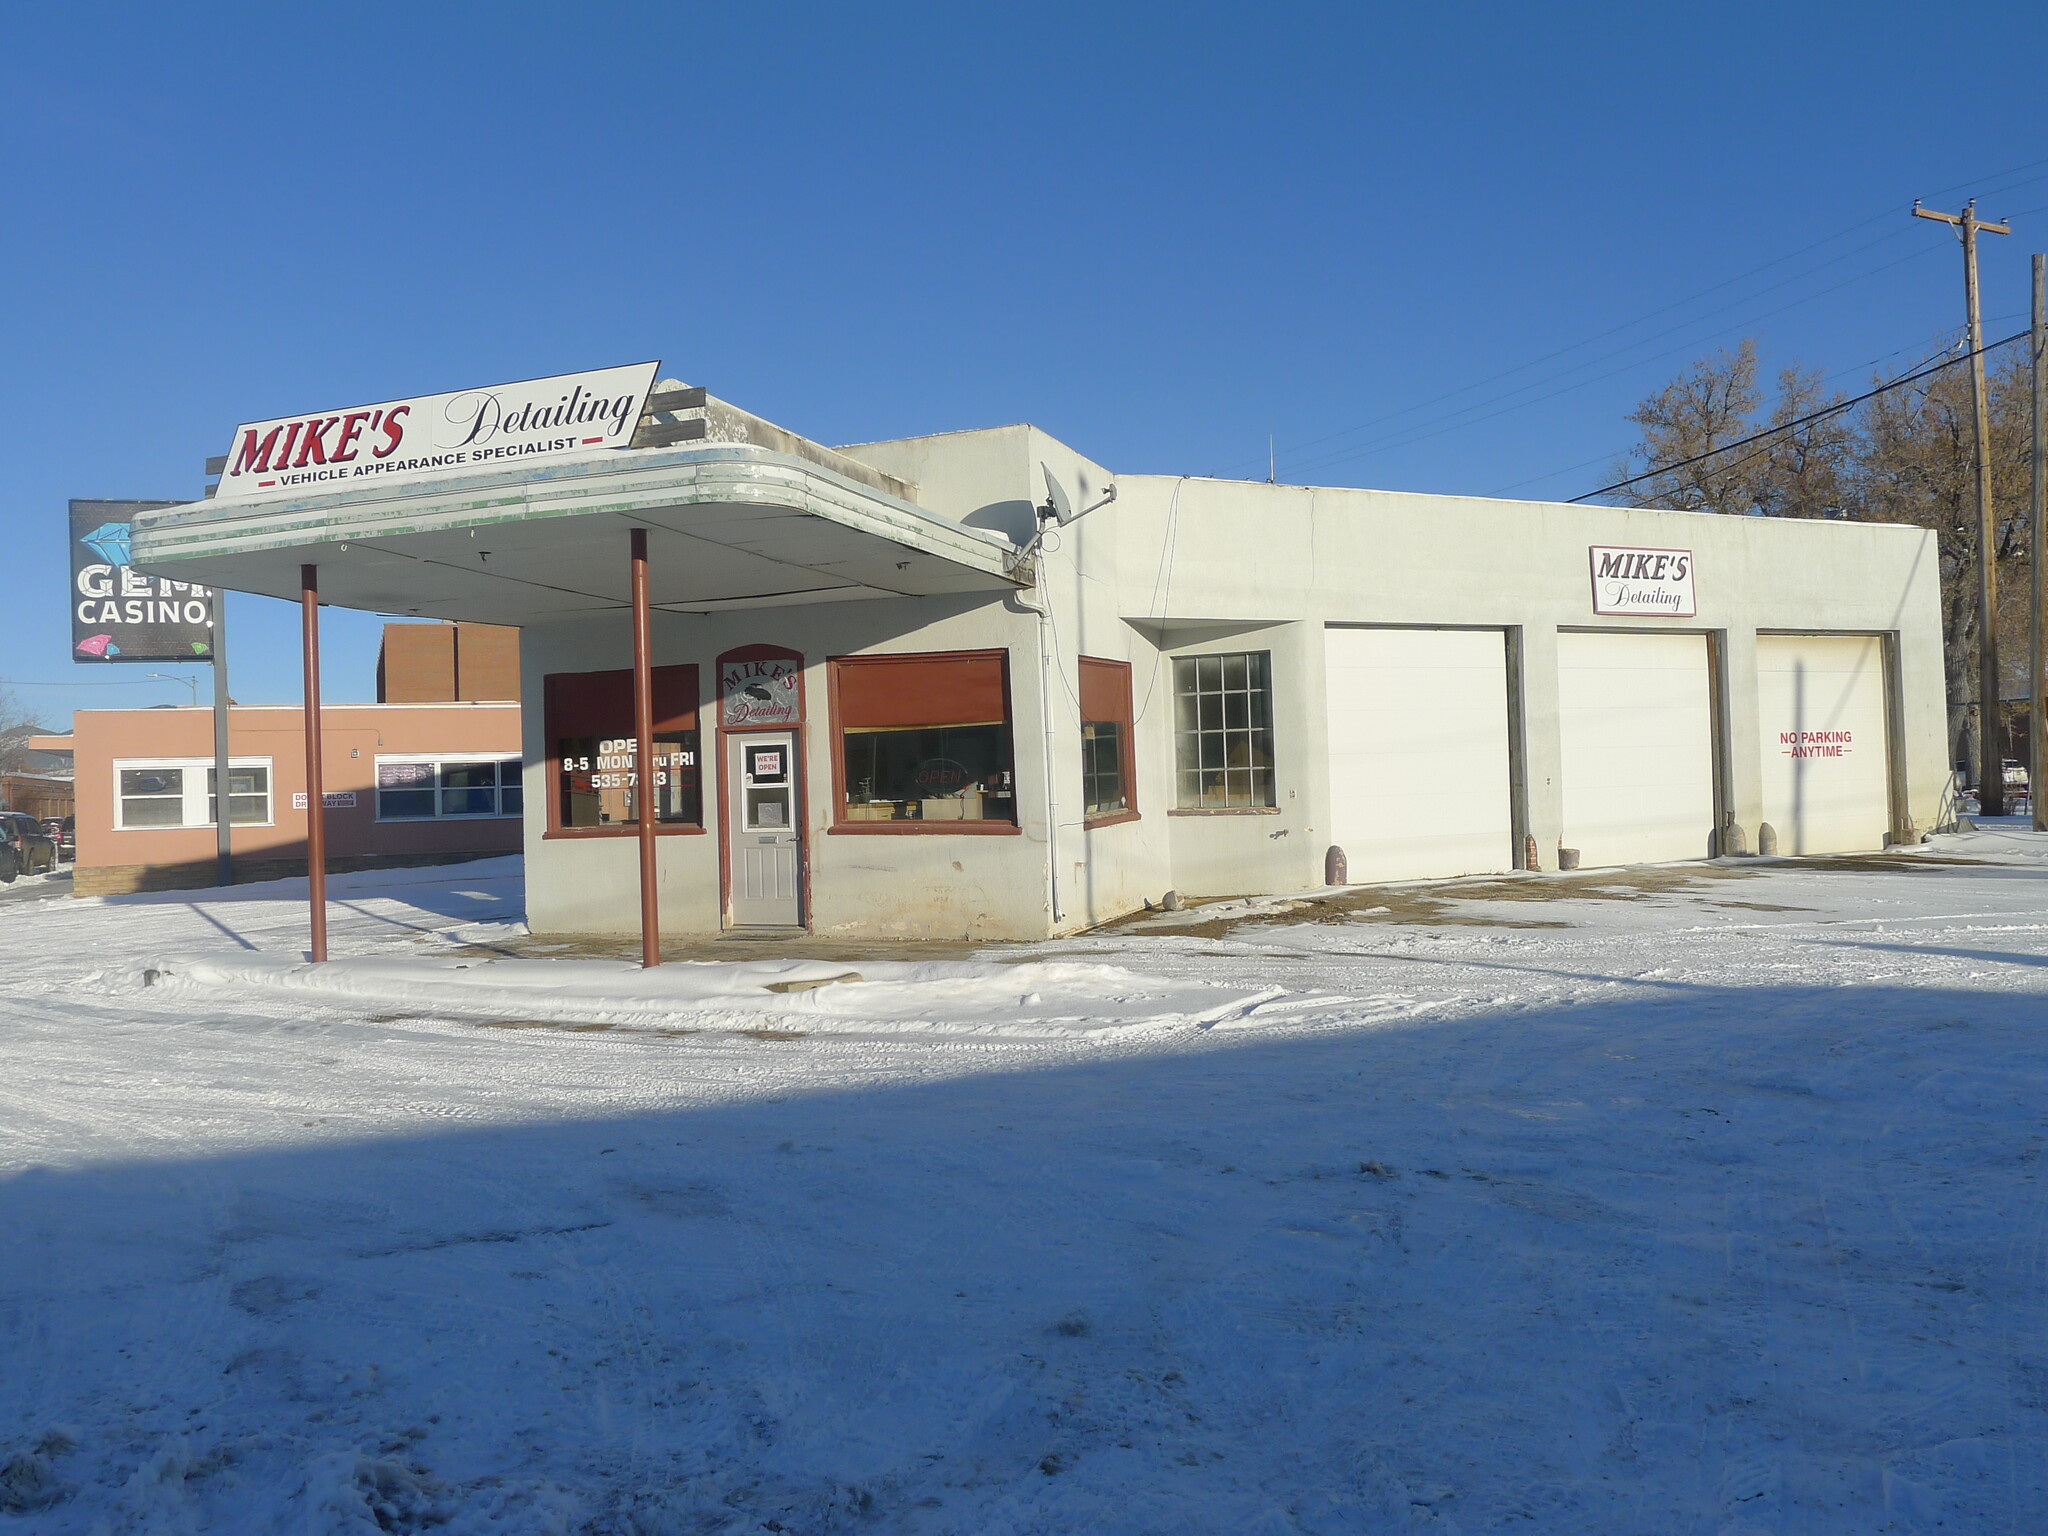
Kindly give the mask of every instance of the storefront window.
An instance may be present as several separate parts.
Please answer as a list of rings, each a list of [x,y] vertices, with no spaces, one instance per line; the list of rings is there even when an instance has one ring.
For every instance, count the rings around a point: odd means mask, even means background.
[[[1269,654],[1257,652],[1175,658],[1177,803],[1181,809],[1250,809],[1275,807]]]
[[[377,816],[380,821],[519,816],[522,810],[521,763],[519,758],[397,759],[379,757],[377,764]]]
[[[1124,819],[1136,815],[1133,755],[1133,729],[1129,664],[1086,657],[1079,659],[1084,817],[1092,822]]]
[[[560,824],[565,828],[634,825],[638,819],[637,739],[630,735],[616,738],[564,737],[558,739],[561,795]],[[657,823],[692,824],[701,823],[701,795],[698,762],[698,732],[656,732],[652,744],[656,781]]]
[[[631,671],[549,675],[546,679],[546,723],[555,787],[552,822],[557,831],[596,831],[637,826],[640,802]],[[703,823],[697,706],[697,669],[691,665],[653,668],[655,816],[658,825],[695,828]],[[444,782],[439,786],[444,803],[452,795],[482,796],[483,785]]]
[[[963,824],[1016,824],[1005,652],[996,651],[834,659],[832,673],[842,781],[839,820],[844,825],[917,823],[936,831]]]

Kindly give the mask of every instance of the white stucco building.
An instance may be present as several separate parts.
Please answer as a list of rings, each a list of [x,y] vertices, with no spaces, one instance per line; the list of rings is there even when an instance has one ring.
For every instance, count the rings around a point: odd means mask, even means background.
[[[316,563],[325,603],[521,627],[529,917],[536,931],[630,931],[638,922],[628,537],[647,531],[662,928],[674,934],[780,926],[830,935],[1026,938],[1080,929],[1177,890],[1191,897],[1311,888],[1338,846],[1354,883],[1554,866],[1572,849],[1585,867],[1756,850],[1767,825],[1784,853],[1873,849],[1918,836],[1948,816],[1936,549],[1924,530],[1115,473],[1028,425],[826,449],[690,389],[660,384],[628,446],[338,488],[246,490],[137,519],[136,564],[178,578],[296,598],[301,564]],[[1049,496],[1077,516],[1039,528]]]

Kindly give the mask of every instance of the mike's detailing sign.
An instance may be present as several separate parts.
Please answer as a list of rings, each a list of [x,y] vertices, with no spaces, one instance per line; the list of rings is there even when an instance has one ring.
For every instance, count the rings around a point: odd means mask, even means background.
[[[1589,551],[1594,613],[1604,615],[1649,615],[1669,617],[1695,617],[1693,553],[1683,550],[1592,546]]]
[[[766,646],[754,646],[721,656],[719,663],[721,711],[720,724],[727,728],[801,724],[803,711],[801,683],[802,659],[797,653]]]
[[[218,501],[350,487],[629,445],[660,364],[648,363],[349,408],[238,426],[215,495]]]
[[[207,587],[148,576],[132,569],[130,562],[131,521],[135,514],[184,504],[175,501],[73,500],[69,503],[71,541],[73,658],[79,662],[212,662],[215,593]]]

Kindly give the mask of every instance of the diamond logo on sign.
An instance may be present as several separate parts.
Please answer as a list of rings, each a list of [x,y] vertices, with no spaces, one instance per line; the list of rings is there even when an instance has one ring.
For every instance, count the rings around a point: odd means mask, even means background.
[[[81,541],[94,551],[103,562],[117,566],[131,564],[130,526],[124,523],[107,522],[85,534]]]

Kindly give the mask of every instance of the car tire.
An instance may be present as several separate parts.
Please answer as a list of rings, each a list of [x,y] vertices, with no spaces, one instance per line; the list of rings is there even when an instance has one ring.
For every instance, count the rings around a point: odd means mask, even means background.
[[[11,884],[19,877],[20,869],[18,857],[11,848],[0,848],[0,884]]]

